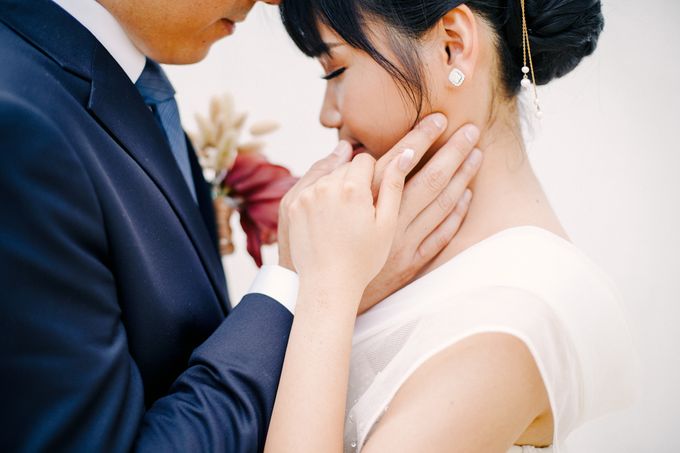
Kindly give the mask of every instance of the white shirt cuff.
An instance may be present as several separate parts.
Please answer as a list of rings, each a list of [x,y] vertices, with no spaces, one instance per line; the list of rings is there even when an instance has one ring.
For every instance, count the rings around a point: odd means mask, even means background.
[[[299,277],[295,272],[277,265],[264,265],[259,271],[248,292],[249,293],[258,293],[269,297],[277,301],[287,309],[294,315],[298,295],[299,283]]]

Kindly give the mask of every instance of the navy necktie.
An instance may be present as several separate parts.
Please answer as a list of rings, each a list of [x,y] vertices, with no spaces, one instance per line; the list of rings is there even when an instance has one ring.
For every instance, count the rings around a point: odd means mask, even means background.
[[[160,65],[147,57],[145,68],[135,85],[141,94],[145,102],[152,110],[158,122],[164,131],[175,159],[193,197],[196,202],[196,196],[185,135],[181,125],[178,107],[174,97],[175,91]]]

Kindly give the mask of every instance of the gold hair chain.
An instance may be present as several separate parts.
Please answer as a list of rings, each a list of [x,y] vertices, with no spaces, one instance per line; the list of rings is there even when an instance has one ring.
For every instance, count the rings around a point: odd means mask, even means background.
[[[535,75],[532,58],[531,47],[526,17],[525,0],[520,0],[522,16],[522,36],[523,58],[523,65],[522,69],[523,77],[521,82],[521,86],[526,89],[533,87],[534,99],[534,103],[536,110],[536,115],[538,118],[542,118],[542,112],[540,108]],[[531,80],[529,80],[529,72],[531,75]]]

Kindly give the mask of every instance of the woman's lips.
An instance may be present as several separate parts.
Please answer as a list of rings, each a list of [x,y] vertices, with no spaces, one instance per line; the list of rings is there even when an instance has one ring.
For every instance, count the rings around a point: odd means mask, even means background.
[[[361,144],[354,144],[353,147],[352,159],[358,155],[359,154],[368,152],[367,151],[367,149]]]

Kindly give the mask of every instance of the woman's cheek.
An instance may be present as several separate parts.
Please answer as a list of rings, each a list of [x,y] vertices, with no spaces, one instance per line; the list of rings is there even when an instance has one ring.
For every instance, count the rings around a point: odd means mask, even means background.
[[[395,145],[405,134],[400,134],[401,128],[393,122],[393,118],[377,103],[373,103],[369,108],[369,103],[366,108],[359,108],[354,111],[351,123],[347,124],[354,138],[362,143],[369,151],[372,157],[378,159]]]
[[[405,118],[400,110],[389,112],[383,112],[382,119],[382,126],[379,133],[376,137],[376,152],[381,155],[387,152],[399,142],[411,129],[411,125]]]
[[[372,156],[377,159],[391,149],[410,129],[403,103],[399,97],[399,93],[391,93],[384,89],[386,83],[374,83],[370,76],[366,80],[346,79],[338,86],[337,97],[338,107],[342,106],[343,123],[353,138],[361,142],[369,151]]]

